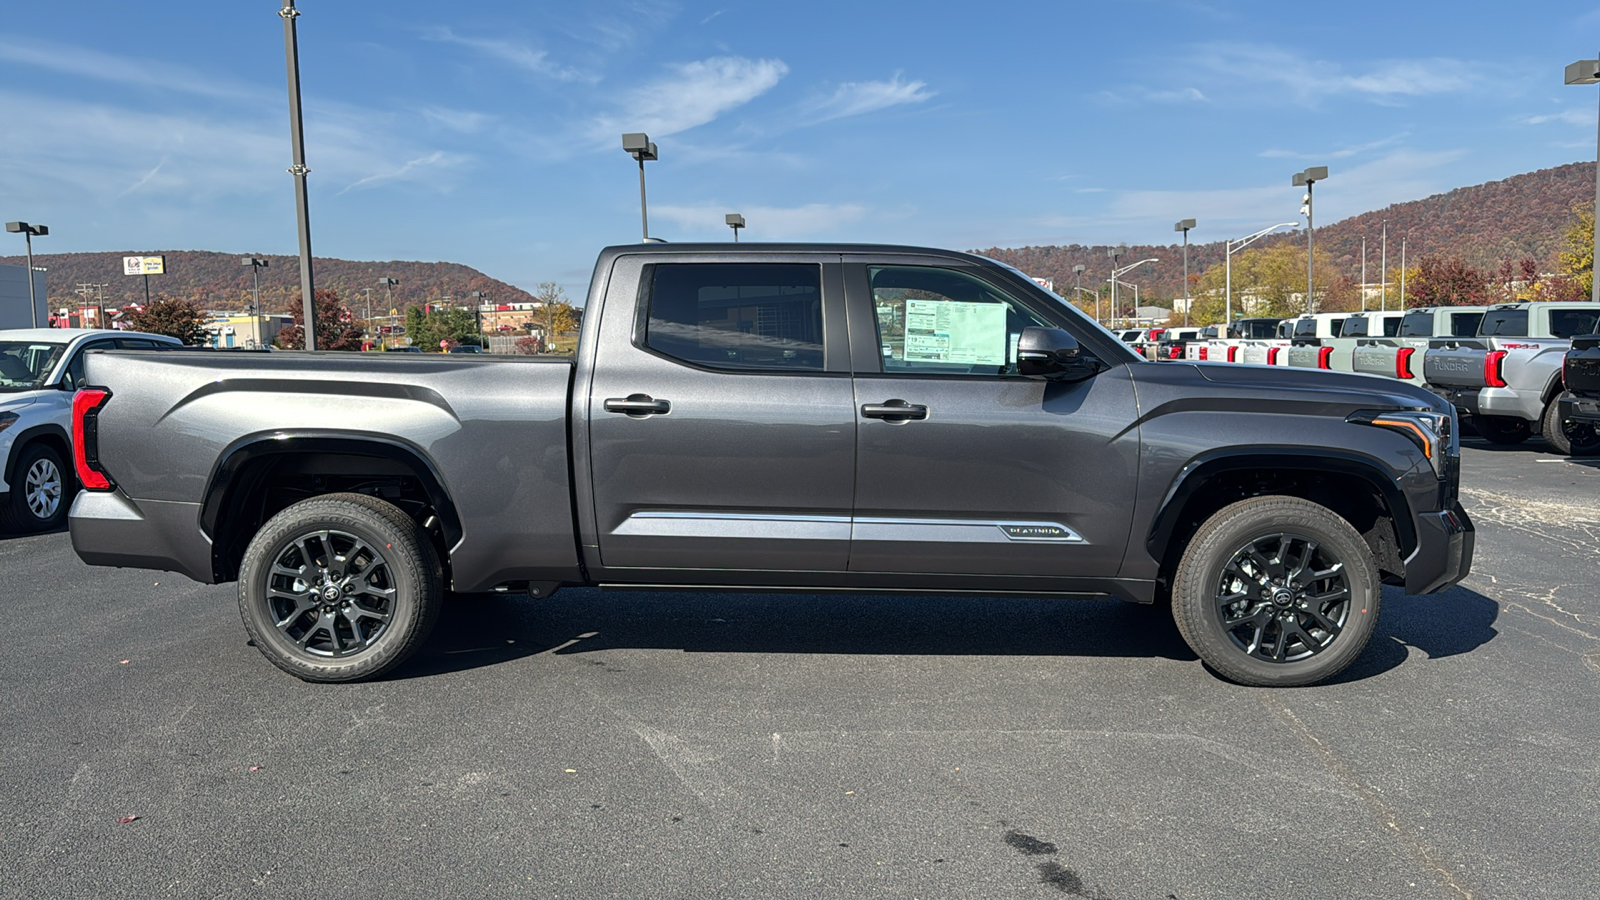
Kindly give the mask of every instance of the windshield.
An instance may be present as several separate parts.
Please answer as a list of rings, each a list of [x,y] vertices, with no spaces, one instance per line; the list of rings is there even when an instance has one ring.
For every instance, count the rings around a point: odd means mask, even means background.
[[[0,341],[0,391],[13,392],[36,389],[42,386],[47,375],[52,371],[65,349],[65,344],[38,342],[22,342]]]

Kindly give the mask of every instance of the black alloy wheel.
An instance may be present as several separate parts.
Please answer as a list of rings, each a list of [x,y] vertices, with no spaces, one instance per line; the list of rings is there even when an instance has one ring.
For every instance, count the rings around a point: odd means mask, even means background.
[[[1371,548],[1351,524],[1329,508],[1295,496],[1263,496],[1236,502],[1216,512],[1200,526],[1185,550],[1172,579],[1173,617],[1187,643],[1216,673],[1241,684],[1268,686],[1304,685],[1326,680],[1344,669],[1362,653],[1375,627],[1381,599],[1381,580]]]
[[[1600,431],[1592,421],[1562,420],[1558,398],[1551,400],[1545,411],[1542,424],[1543,438],[1554,452],[1571,456],[1588,456],[1600,454]]]
[[[274,665],[307,681],[346,682],[373,678],[403,663],[423,644],[437,619],[443,596],[443,572],[436,549],[419,525],[394,505],[362,494],[330,494],[296,503],[273,517],[252,538],[240,566],[240,611],[245,627],[257,647]]]

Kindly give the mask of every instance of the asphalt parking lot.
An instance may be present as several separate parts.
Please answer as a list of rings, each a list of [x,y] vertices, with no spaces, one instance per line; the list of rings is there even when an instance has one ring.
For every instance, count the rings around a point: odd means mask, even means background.
[[[231,586],[209,587],[159,573],[91,569],[76,561],[65,533],[0,540],[0,897],[713,897],[1466,898],[1593,896],[1600,860],[1600,464],[1467,440],[1462,493],[1480,532],[1474,575],[1444,595],[1410,598],[1389,588],[1377,635],[1364,656],[1334,684],[1282,691],[1237,687],[1209,675],[1163,617],[1114,601],[563,592],[550,599],[472,599],[451,610],[421,659],[380,684],[306,685],[272,668],[245,640]]]

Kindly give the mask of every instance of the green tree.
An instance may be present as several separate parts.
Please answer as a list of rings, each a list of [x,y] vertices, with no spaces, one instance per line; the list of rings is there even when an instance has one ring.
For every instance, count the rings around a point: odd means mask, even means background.
[[[355,325],[352,313],[341,302],[336,291],[319,289],[314,291],[314,303],[316,319],[316,350],[360,351],[363,341],[363,331]],[[304,350],[304,312],[301,295],[297,295],[292,308],[293,324],[281,330],[272,343],[281,349]]]
[[[206,342],[207,333],[204,328],[207,318],[200,306],[193,301],[158,297],[142,309],[135,311],[131,316],[131,325],[138,331],[174,337],[191,346],[198,346]]]
[[[1577,288],[1572,292],[1579,294],[1579,300],[1592,297],[1594,269],[1595,210],[1593,204],[1579,206],[1574,209],[1576,219],[1566,233],[1566,249],[1559,254],[1563,273],[1569,275]]]
[[[1232,267],[1233,312],[1236,319],[1242,315],[1285,318],[1305,312],[1306,261],[1304,246],[1287,242],[1271,247],[1245,250],[1234,255]],[[1190,325],[1219,324],[1225,316],[1227,271],[1226,265],[1214,265],[1200,275],[1192,294],[1194,305],[1189,318]],[[1355,290],[1349,279],[1338,274],[1328,253],[1320,248],[1316,253],[1315,275],[1319,309],[1333,311],[1351,303]]]
[[[440,341],[447,341],[453,344],[478,343],[479,339],[475,315],[469,310],[451,307],[427,309],[423,307],[409,307],[406,314],[406,329],[413,345],[425,351],[434,352],[440,350]]]
[[[539,319],[544,328],[546,349],[552,347],[557,336],[576,330],[578,326],[578,315],[567,299],[562,288],[555,282],[545,282],[539,284],[534,298],[542,304],[539,313]]]

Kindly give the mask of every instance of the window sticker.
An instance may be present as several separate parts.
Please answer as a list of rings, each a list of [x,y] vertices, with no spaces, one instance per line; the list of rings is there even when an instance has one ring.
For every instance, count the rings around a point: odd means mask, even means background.
[[[907,362],[940,362],[973,365],[1006,365],[1007,338],[1006,309],[1004,304],[906,299],[904,358]]]

